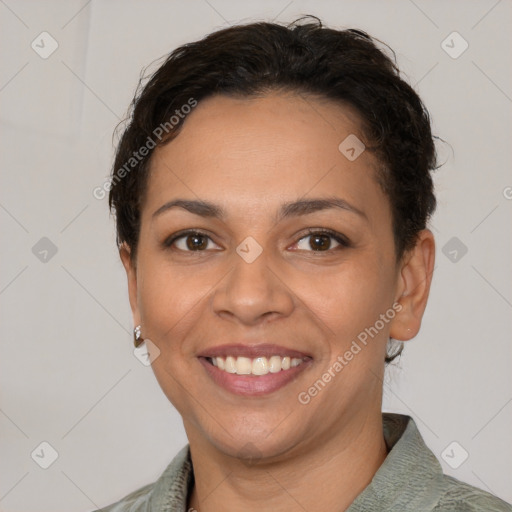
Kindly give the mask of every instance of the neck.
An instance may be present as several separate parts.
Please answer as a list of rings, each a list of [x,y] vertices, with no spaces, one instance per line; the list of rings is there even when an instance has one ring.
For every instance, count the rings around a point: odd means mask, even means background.
[[[325,441],[316,439],[312,448],[301,450],[298,455],[271,462],[260,461],[252,465],[222,454],[215,455],[201,442],[195,442],[189,435],[195,483],[188,507],[201,512],[226,512],[242,510],[246,512],[268,510],[270,502],[273,511],[336,510],[346,510],[368,484],[386,457],[387,450],[383,435],[381,412],[377,415],[367,416],[363,426],[354,424],[354,428],[347,427],[341,432]]]

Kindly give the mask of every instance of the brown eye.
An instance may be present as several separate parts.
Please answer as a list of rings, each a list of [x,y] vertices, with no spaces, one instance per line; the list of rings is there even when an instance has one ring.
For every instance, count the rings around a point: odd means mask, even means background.
[[[331,237],[324,235],[310,235],[310,243],[309,241],[310,247],[314,250],[319,250],[321,251],[330,249],[331,243]]]
[[[213,243],[211,239],[206,235],[199,232],[186,232],[173,237],[164,243],[165,247],[174,247],[179,250],[187,252],[200,252],[209,248],[209,243]]]
[[[185,237],[186,243],[187,248],[191,250],[201,250],[206,248],[208,244],[208,239],[206,236],[199,234],[189,235]]]
[[[350,246],[349,242],[339,233],[328,231],[311,231],[307,236],[303,237],[297,242],[296,247],[297,249],[311,252],[326,252],[332,249],[336,249]]]

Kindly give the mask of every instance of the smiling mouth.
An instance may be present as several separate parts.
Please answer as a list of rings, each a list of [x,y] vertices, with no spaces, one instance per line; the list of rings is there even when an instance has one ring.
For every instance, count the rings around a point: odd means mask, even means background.
[[[308,357],[300,358],[285,356],[274,355],[269,357],[264,356],[252,358],[240,356],[238,357],[231,356],[221,357],[207,357],[206,359],[209,363],[225,373],[240,375],[251,375],[256,377],[288,371],[292,368],[298,367],[309,359]]]
[[[313,364],[313,357],[309,354],[296,349],[267,343],[251,344],[227,344],[209,348],[198,354],[197,357],[210,379],[221,388],[231,393],[248,397],[260,397],[271,394],[293,382]]]

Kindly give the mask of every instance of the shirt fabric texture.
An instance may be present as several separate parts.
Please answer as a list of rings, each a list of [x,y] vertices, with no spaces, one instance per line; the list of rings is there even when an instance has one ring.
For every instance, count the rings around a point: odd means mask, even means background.
[[[512,512],[512,506],[491,494],[449,476],[443,474],[441,466],[431,450],[426,446],[413,419],[405,415],[383,413],[383,428],[385,441],[390,451],[370,483],[354,500],[346,512],[374,512],[382,511],[405,512]],[[188,512],[187,503],[194,481],[193,469],[188,444],[175,457],[157,481],[141,488],[116,503],[94,512]],[[273,510],[270,502],[267,510]]]

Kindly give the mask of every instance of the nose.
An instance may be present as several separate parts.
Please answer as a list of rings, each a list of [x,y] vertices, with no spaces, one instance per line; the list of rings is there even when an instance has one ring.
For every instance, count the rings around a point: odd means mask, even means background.
[[[232,255],[233,263],[232,269],[221,282],[213,297],[213,310],[218,315],[248,326],[252,326],[281,317],[289,316],[294,308],[293,292],[286,283],[284,278],[277,265],[273,265],[264,249],[257,259],[249,263],[236,253]]]

